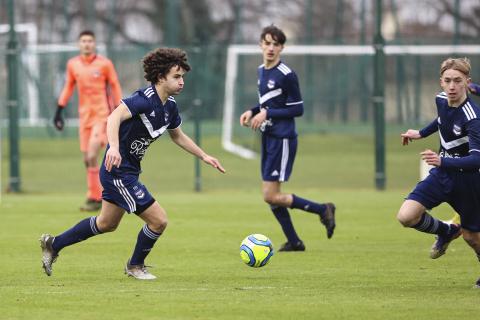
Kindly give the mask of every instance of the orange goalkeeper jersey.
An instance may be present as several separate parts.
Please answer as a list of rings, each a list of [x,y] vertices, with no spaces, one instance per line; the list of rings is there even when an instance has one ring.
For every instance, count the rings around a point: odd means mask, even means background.
[[[80,127],[91,127],[98,122],[105,121],[110,113],[112,108],[117,107],[122,97],[121,89],[116,72],[112,63],[109,59],[100,55],[95,55],[88,57],[84,57],[80,55],[70,59],[67,64],[66,79],[65,85],[58,100],[58,105],[65,107],[73,92],[76,83],[78,90],[79,107],[78,107]],[[113,106],[109,105],[113,102]]]

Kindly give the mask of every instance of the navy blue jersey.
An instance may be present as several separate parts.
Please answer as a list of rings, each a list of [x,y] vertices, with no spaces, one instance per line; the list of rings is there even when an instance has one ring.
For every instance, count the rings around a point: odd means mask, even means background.
[[[300,91],[297,77],[294,71],[280,61],[278,65],[269,69],[265,69],[264,65],[259,66],[258,71],[258,86],[259,102],[257,106],[251,109],[253,114],[257,114],[261,108],[267,109],[267,119],[260,128],[263,133],[278,138],[293,138],[297,136],[294,117],[303,115],[303,103]]]
[[[442,158],[441,165],[442,168],[450,168],[466,170],[478,170],[480,167],[480,109],[469,97],[458,107],[449,107],[446,93],[444,91],[436,96],[436,102],[438,118],[420,131],[420,136],[425,137],[437,131],[439,132],[440,144],[439,154]]]
[[[154,85],[138,90],[129,97],[121,100],[128,108],[132,116],[132,118],[122,122],[119,129],[119,152],[122,157],[122,161],[119,168],[113,167],[111,173],[115,175],[128,174],[140,174],[141,170],[140,163],[148,147],[152,143],[168,129],[175,129],[181,125],[181,120],[176,103],[173,97],[168,97],[167,102],[163,105],[158,95]]]

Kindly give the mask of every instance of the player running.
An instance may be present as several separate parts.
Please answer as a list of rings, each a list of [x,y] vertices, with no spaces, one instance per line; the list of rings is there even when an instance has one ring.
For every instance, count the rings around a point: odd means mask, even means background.
[[[258,81],[259,103],[251,109],[243,113],[240,117],[240,124],[262,132],[262,156],[261,165],[263,198],[265,202],[269,204],[272,211],[282,228],[287,240],[278,251],[305,251],[305,245],[296,233],[287,208],[299,209],[313,213],[319,216],[321,223],[325,225],[328,239],[332,237],[335,227],[335,205],[331,203],[320,204],[300,197],[294,194],[281,193],[281,183],[287,182],[292,171],[297,148],[297,135],[294,118],[303,115],[303,103],[296,74],[291,68],[281,61],[280,55],[286,41],[286,37],[282,30],[272,24],[263,29],[260,39],[260,45],[263,55],[263,63],[258,69]]]
[[[438,154],[430,150],[426,150],[421,153],[422,159],[434,167],[423,181],[419,182],[403,203],[397,215],[397,219],[403,226],[413,228],[421,232],[438,235],[433,251],[445,252],[450,242],[462,234],[464,239],[473,249],[480,261],[480,117],[480,109],[470,98],[467,94],[471,67],[468,59],[453,59],[449,58],[442,62],[440,70],[440,84],[443,91],[436,96],[436,101],[438,117],[423,129],[419,130],[410,129],[401,135],[403,144],[407,145],[410,141],[426,137],[438,131],[440,138],[440,150]],[[425,212],[444,202],[448,203],[461,217],[461,225],[444,223]],[[476,283],[476,287],[480,287],[480,278]]]
[[[438,242],[442,240],[437,237],[431,248],[430,254],[430,258],[435,259],[439,258],[440,257],[445,254],[447,249],[448,245],[441,247],[441,243]],[[480,85],[478,84],[473,83],[469,83],[468,88],[469,92],[475,95],[480,96]],[[460,216],[458,213],[454,213],[453,217],[449,220],[444,222],[451,224],[452,223],[460,225],[461,221]],[[452,241],[454,240],[453,238]]]
[[[135,92],[128,98],[124,99],[108,118],[107,128],[108,146],[100,171],[101,182],[104,188],[102,196],[103,200],[100,215],[84,219],[70,229],[55,237],[45,234],[41,236],[42,262],[45,273],[50,276],[52,272],[52,265],[63,248],[102,233],[115,231],[125,212],[134,213],[146,222],[138,234],[137,242],[132,255],[125,267],[125,273],[137,279],[148,280],[157,278],[147,270],[144,261],[156,242],[167,226],[167,217],[166,212],[138,179],[141,171],[140,163],[148,147],[166,131],[176,144],[224,174],[225,170],[217,159],[207,154],[186,135],[180,127],[182,121],[173,95],[180,94],[184,85],[183,75],[190,70],[185,52],[179,49],[159,48],[146,55],[142,61],[146,80],[152,84]]]
[[[106,143],[106,126],[107,118],[113,107],[118,105],[122,96],[121,88],[118,79],[117,74],[111,61],[103,56],[96,54],[95,34],[91,31],[86,30],[79,33],[78,42],[80,54],[70,59],[67,64],[65,85],[58,99],[58,105],[54,120],[55,127],[59,130],[63,130],[64,122],[62,113],[73,93],[74,86],[77,84],[79,104],[78,108],[80,149],[83,154],[83,158],[87,171],[87,200],[80,210],[87,211],[96,211],[100,209],[102,189],[99,178],[98,155]]]

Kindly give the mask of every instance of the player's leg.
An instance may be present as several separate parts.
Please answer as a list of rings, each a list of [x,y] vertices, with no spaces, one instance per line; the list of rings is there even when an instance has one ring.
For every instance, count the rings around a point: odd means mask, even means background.
[[[297,149],[297,138],[292,139],[263,139],[263,145],[268,146],[262,152],[268,155],[265,162],[262,157],[262,173],[264,181],[272,181],[287,182],[292,172]],[[332,238],[335,227],[335,205],[332,203],[319,203],[298,196],[294,194],[282,194],[278,191],[276,194],[264,195],[264,199],[267,195],[270,199],[265,200],[271,204],[294,209],[298,209],[318,215],[322,224],[327,228],[327,237]]]
[[[425,211],[428,209],[421,203],[415,200],[406,199],[402,205],[397,215],[398,221],[405,227],[413,228],[421,232],[433,234],[438,234],[445,235],[450,234],[449,229],[450,231],[452,225],[445,223],[440,220],[433,217]],[[459,229],[460,228],[456,227],[455,229],[458,233]]]
[[[440,220],[433,217],[427,213],[427,209],[431,209],[448,200],[449,196],[445,191],[445,186],[437,179],[436,175],[431,174],[424,180],[418,183],[414,190],[410,193],[397,214],[398,221],[405,227],[416,229],[418,231],[437,235],[437,240],[431,250],[430,254],[431,258],[435,258],[444,254],[450,242],[460,235],[461,229],[459,225],[445,223]]]
[[[440,257],[446,253],[446,248],[447,250],[448,244],[445,248],[445,250],[437,250],[443,246],[437,242],[441,241],[443,240],[438,237],[437,236],[434,242],[431,247],[430,256],[432,259],[436,259]],[[449,220],[443,221],[444,223],[449,224],[460,225],[461,223],[460,215],[456,213],[454,213],[453,217]],[[456,237],[451,240],[453,241]],[[460,233],[457,235],[460,236]],[[451,243],[451,242],[452,241],[448,242]]]
[[[456,185],[454,197],[450,204],[456,212],[460,215],[461,219],[462,234],[464,239],[467,243],[474,251],[480,263],[480,180],[480,174],[466,174],[458,174],[455,178]],[[475,286],[480,289],[480,279],[478,279]]]
[[[120,222],[125,210],[112,203],[105,201],[103,201],[101,212],[99,216],[93,216],[82,220],[72,227],[61,234],[55,237],[48,234],[41,235],[40,241],[42,250],[42,263],[46,274],[50,276],[52,272],[52,266],[61,250],[66,247],[85,240],[91,237],[102,233],[114,231]]]
[[[264,201],[268,203],[275,217],[281,226],[284,233],[287,239],[287,242],[283,244],[279,251],[304,251],[305,247],[302,241],[298,236],[293,225],[291,218],[286,205],[285,206],[286,201],[282,199],[288,196],[280,193],[280,182],[276,181],[263,181],[262,189]],[[283,204],[281,200],[283,200]]]
[[[480,262],[480,232],[475,232],[464,229],[462,231],[463,238],[474,251],[476,255],[479,262]],[[476,282],[475,286],[476,288],[480,288],[480,277]]]
[[[86,150],[84,153],[84,160],[87,172],[87,200],[85,204],[81,209],[85,211],[95,211],[100,209],[101,203],[102,186],[100,185],[99,174],[98,157],[104,146],[106,141],[105,130],[105,122],[98,122],[92,127],[83,131],[81,139],[84,147],[86,142]]]
[[[154,201],[146,210],[138,214],[139,217],[146,222],[146,223],[139,232],[133,254],[127,263],[125,271],[128,275],[141,280],[151,280],[157,278],[149,272],[146,267],[144,262],[154,245],[165,229],[167,225],[167,218],[166,211],[161,207],[157,201]]]

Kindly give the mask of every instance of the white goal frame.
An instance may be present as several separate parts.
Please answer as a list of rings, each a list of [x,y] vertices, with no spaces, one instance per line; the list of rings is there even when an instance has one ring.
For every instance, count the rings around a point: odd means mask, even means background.
[[[225,88],[222,130],[222,146],[226,150],[247,159],[252,159],[256,157],[255,152],[233,142],[233,133],[234,113],[235,87],[238,71],[238,57],[241,55],[256,55],[261,56],[261,51],[259,45],[232,45],[228,47],[226,63]],[[371,45],[294,45],[290,46],[286,46],[281,55],[303,55],[334,56],[347,55],[352,56],[356,55],[371,56],[375,54],[375,47]],[[385,55],[441,55],[464,54],[480,54],[480,45],[388,45],[383,47]]]

